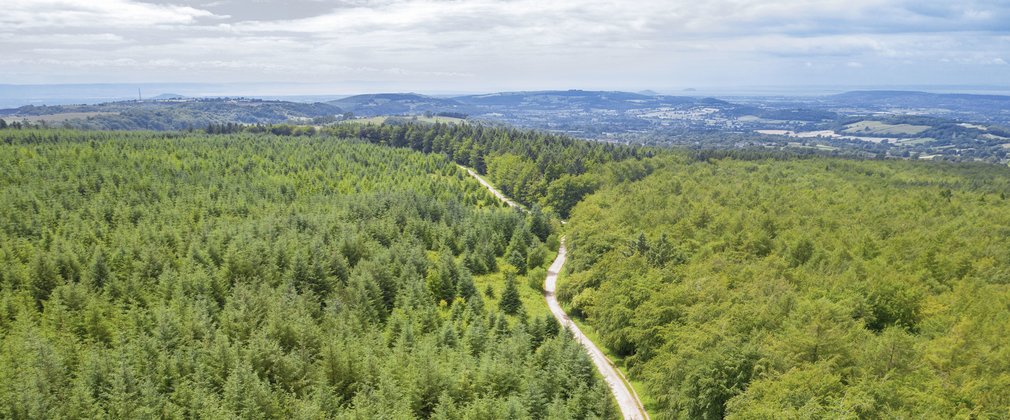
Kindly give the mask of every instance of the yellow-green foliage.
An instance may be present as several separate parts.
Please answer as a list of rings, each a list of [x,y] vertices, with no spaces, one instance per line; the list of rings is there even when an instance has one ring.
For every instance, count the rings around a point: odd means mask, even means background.
[[[994,166],[842,160],[814,158],[799,160],[672,162],[642,181],[607,187],[578,204],[568,225],[572,273],[560,295],[600,331],[604,344],[625,357],[635,377],[644,379],[659,408],[656,418],[1004,418],[1010,416],[1010,205],[1010,170]]]

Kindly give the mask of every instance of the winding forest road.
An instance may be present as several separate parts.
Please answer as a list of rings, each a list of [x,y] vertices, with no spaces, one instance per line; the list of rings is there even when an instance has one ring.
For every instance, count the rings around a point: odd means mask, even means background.
[[[623,415],[624,419],[647,420],[649,418],[637,394],[627,383],[622,374],[610,361],[598,347],[586,336],[582,332],[564,311],[556,298],[557,277],[565,262],[567,251],[562,238],[557,257],[548,270],[545,282],[545,295],[549,308],[553,315],[561,324],[572,332],[575,338],[585,349],[612,391]]]
[[[605,355],[578,327],[563,310],[556,298],[557,278],[566,260],[567,252],[564,238],[562,238],[557,257],[548,270],[544,286],[544,294],[550,311],[560,324],[571,331],[577,341],[583,346],[615,397],[624,419],[629,420],[648,420],[649,418],[637,394],[628,384],[622,373],[615,367]],[[471,169],[464,166],[457,165],[477,180],[495,196],[510,206],[517,208],[522,208],[519,204],[506,197]]]
[[[462,165],[456,164],[462,169],[466,171],[469,175],[477,180],[482,185],[490,191],[497,198],[512,207],[522,209],[523,207],[516,202],[510,199],[500,192],[482,177],[473,170]]]

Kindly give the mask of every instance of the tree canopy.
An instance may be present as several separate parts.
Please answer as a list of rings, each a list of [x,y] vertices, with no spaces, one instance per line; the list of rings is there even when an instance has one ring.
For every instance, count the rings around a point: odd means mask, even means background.
[[[745,160],[729,158],[669,159],[643,181],[606,186],[576,206],[569,222],[569,273],[558,296],[599,331],[604,344],[624,358],[633,377],[641,380],[656,403],[654,415],[672,418],[1000,418],[1010,415],[1010,354],[1005,344],[1010,328],[1010,203],[1010,169],[992,166],[886,161],[857,161],[811,157],[803,159],[754,158]]]
[[[162,133],[7,130],[0,147],[0,418],[110,417],[115,418],[612,418],[616,414],[605,384],[597,378],[583,350],[547,316],[504,315],[477,290],[481,274],[497,272],[513,231],[534,223],[532,217],[504,207],[446,157],[378,146],[326,135],[297,137],[247,133],[224,135]],[[527,248],[540,247],[531,234]]]

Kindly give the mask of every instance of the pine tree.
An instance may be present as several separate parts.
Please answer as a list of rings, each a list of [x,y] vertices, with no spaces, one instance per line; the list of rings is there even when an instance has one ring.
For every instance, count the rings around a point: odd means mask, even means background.
[[[527,266],[527,261],[526,257],[523,252],[518,249],[511,249],[507,256],[507,261],[514,267],[515,267],[519,274],[525,274]]]
[[[450,304],[456,298],[458,278],[458,270],[454,262],[451,254],[447,252],[443,254],[439,265],[430,269],[426,278],[426,282],[428,287],[436,301],[444,301]]]
[[[94,261],[91,267],[90,276],[92,284],[97,288],[102,288],[110,276],[110,272],[107,261],[107,258],[104,251],[96,251]]]
[[[43,301],[47,300],[52,292],[61,282],[56,268],[50,259],[45,254],[39,254],[34,258],[32,277],[30,277],[30,290],[38,305],[41,309]]]
[[[505,272],[505,288],[502,294],[501,300],[499,303],[499,308],[506,313],[513,315],[519,313],[522,309],[522,304],[516,284],[516,274],[511,272]]]
[[[525,225],[516,229],[512,236],[505,253],[507,261],[517,269],[519,274],[525,274],[527,267],[527,255],[530,238],[530,234]]]
[[[457,296],[464,299],[469,299],[478,295],[478,291],[470,273],[465,267],[460,267],[458,277],[459,278],[457,290]]]
[[[550,225],[547,217],[543,212],[539,205],[533,205],[527,219],[527,224],[529,231],[541,241],[546,241],[548,236],[550,235]]]

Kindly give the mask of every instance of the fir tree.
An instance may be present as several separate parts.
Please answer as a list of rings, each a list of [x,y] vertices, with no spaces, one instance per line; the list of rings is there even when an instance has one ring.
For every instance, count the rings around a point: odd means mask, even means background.
[[[501,300],[499,303],[499,308],[504,312],[511,315],[519,313],[522,309],[522,303],[520,299],[519,292],[516,283],[516,274],[511,272],[505,272],[505,288],[502,294]]]

